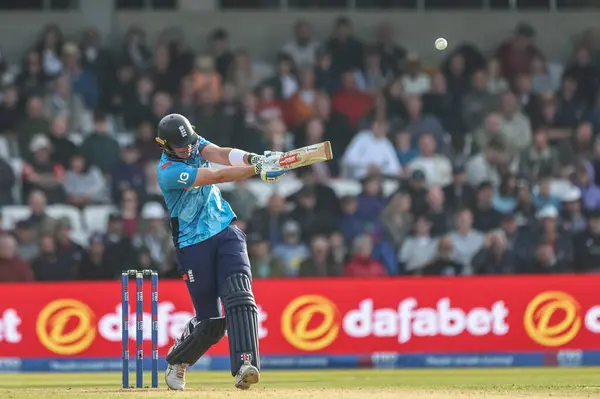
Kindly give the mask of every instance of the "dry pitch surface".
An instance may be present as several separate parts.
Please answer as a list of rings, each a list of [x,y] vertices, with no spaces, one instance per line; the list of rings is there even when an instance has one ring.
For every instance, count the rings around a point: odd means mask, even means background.
[[[194,372],[188,374],[188,389],[184,392],[167,391],[161,376],[160,384],[163,388],[139,390],[135,389],[119,390],[121,373],[65,374],[0,374],[0,399],[38,398],[49,399],[78,398],[129,397],[232,399],[239,398],[281,399],[320,398],[333,399],[343,398],[354,399],[402,399],[425,398],[429,399],[482,398],[490,399],[503,398],[600,398],[600,368],[547,368],[543,369],[498,369],[394,370],[342,370],[320,371],[265,371],[262,375],[261,383],[248,391],[239,391],[233,388],[233,380],[227,372]],[[150,375],[146,374],[144,382],[150,382]],[[135,382],[133,373],[129,382]]]

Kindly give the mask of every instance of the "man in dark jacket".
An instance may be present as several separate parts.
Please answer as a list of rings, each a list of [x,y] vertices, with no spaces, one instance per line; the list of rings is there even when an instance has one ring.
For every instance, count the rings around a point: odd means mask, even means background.
[[[0,157],[0,206],[5,205],[9,205],[13,203],[14,199],[12,194],[12,190],[16,182],[16,178],[12,168],[7,161]]]
[[[600,271],[600,211],[594,211],[589,214],[588,225],[588,229],[582,232],[575,237],[574,244],[575,249],[574,253],[575,255],[574,270],[581,272],[596,272]]]

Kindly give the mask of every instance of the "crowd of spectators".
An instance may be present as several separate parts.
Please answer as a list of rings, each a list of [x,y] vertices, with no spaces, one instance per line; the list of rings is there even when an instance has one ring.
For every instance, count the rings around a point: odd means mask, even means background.
[[[572,59],[551,62],[536,45],[534,28],[523,23],[496,49],[479,49],[470,44],[452,43],[441,65],[424,65],[415,51],[396,42],[392,26],[382,23],[372,44],[354,36],[350,19],[338,18],[330,38],[314,38],[309,21],[298,21],[291,37],[273,61],[257,59],[243,49],[231,49],[226,29],[213,31],[206,52],[192,52],[177,30],[167,30],[154,47],[146,42],[144,32],[134,26],[127,32],[118,53],[104,46],[97,30],[87,29],[78,41],[66,40],[57,26],[48,26],[18,65],[1,56],[0,131],[0,205],[9,206],[21,201],[29,206],[31,215],[0,234],[0,281],[96,279],[115,277],[123,268],[157,268],[163,277],[177,277],[176,256],[155,171],[160,152],[154,141],[156,122],[170,111],[184,114],[196,125],[199,134],[218,144],[260,153],[266,149],[282,151],[330,139],[336,159],[296,171],[303,187],[288,197],[276,192],[262,205],[245,181],[223,194],[238,214],[237,225],[247,233],[249,253],[255,278],[312,276],[464,275],[483,274],[589,272],[600,270],[600,142],[595,138],[600,129],[600,53],[596,34],[590,31],[574,49]],[[91,232],[83,244],[74,239],[70,220],[52,218],[45,209],[52,204],[68,204],[79,209],[98,204],[114,204],[118,212],[111,213],[105,230]],[[339,195],[329,183],[334,179],[360,180],[363,190],[357,195]],[[390,181],[396,187],[389,194],[383,189]],[[13,159],[23,160],[16,171]]]

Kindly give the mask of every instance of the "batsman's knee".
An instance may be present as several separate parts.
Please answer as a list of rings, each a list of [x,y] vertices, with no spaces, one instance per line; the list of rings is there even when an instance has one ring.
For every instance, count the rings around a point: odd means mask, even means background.
[[[194,318],[188,324],[180,342],[170,351],[166,358],[167,362],[172,365],[181,364],[186,364],[191,365],[195,364],[206,351],[221,340],[225,334],[226,330],[226,322],[224,317],[218,317],[216,318],[206,319],[198,321]]]

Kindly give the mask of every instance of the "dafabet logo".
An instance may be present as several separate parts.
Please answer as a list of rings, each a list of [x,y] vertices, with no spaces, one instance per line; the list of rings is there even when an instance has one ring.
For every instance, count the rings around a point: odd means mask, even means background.
[[[47,348],[53,352],[60,355],[72,355],[80,353],[85,350],[91,345],[95,338],[97,333],[95,316],[92,310],[85,304],[79,301],[72,299],[59,299],[50,303],[42,309],[38,316],[36,324],[36,329],[37,335],[41,343]]]
[[[582,310],[580,304],[570,295],[561,291],[546,291],[536,296],[528,305],[524,314],[524,326],[527,333],[532,340],[546,347],[558,347],[569,343],[576,337],[580,330],[582,325]]]

